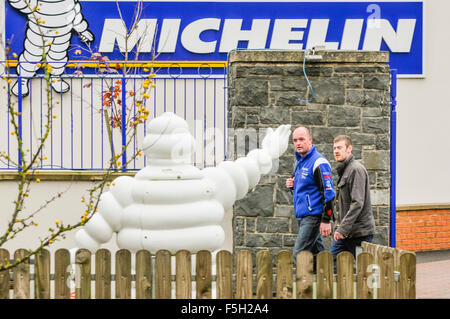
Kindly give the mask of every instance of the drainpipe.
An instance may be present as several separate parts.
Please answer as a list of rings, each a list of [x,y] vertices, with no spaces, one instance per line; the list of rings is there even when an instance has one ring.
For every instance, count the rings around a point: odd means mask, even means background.
[[[390,247],[395,248],[396,246],[396,142],[397,120],[397,113],[396,109],[397,103],[396,97],[397,93],[397,69],[393,69],[389,72],[391,73],[391,77],[390,116],[390,155],[390,183],[390,222],[389,243]]]

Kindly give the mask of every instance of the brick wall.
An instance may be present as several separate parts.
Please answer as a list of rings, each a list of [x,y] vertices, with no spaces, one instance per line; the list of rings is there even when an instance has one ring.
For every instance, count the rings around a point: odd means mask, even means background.
[[[397,248],[406,250],[415,251],[441,250],[450,249],[450,204],[445,206],[442,205],[437,207],[428,206],[399,207],[397,213]]]

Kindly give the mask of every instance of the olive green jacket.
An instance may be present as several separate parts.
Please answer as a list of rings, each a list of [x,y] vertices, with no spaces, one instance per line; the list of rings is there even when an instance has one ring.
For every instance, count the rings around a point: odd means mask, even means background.
[[[337,184],[336,217],[337,223],[336,230],[347,238],[353,238],[371,235],[375,234],[375,223],[371,208],[369,176],[364,166],[353,158],[352,153],[345,161],[341,163],[337,170],[339,177]]]

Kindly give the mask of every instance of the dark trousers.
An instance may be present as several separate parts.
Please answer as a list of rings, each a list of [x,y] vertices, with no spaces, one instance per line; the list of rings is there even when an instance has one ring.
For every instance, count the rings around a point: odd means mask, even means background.
[[[346,251],[352,253],[352,254],[356,259],[356,248],[357,246],[361,246],[361,242],[364,241],[368,242],[372,242],[373,238],[373,235],[369,235],[367,236],[358,237],[354,238],[350,238],[338,239],[337,241],[333,241],[330,251],[330,252],[333,256],[334,266],[334,272],[336,273],[337,266],[336,265],[337,259],[337,255],[342,252]]]
[[[311,215],[301,218],[299,221],[299,230],[297,238],[294,247],[293,252],[294,264],[296,267],[296,257],[299,252],[305,250],[309,251],[313,254],[314,258],[314,269],[315,271],[316,255],[320,252],[324,250],[322,238],[319,232],[321,220],[321,215]]]

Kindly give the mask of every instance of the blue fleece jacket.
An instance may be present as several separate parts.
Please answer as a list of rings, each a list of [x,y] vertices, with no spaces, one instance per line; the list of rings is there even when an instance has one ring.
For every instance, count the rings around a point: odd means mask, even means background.
[[[313,145],[312,149],[303,157],[296,151],[297,162],[294,177],[293,201],[294,203],[295,216],[299,219],[309,215],[317,215],[322,214],[322,222],[329,222],[333,216],[333,212],[335,193],[333,185],[331,167],[326,158],[316,150],[316,146]]]

